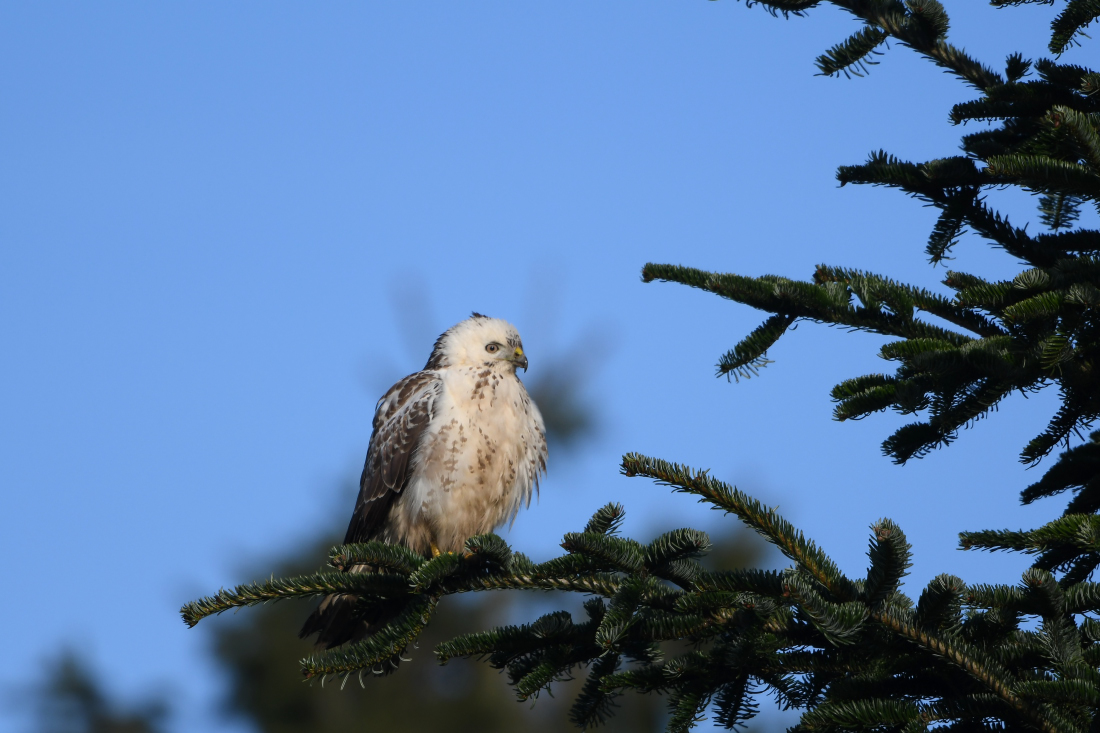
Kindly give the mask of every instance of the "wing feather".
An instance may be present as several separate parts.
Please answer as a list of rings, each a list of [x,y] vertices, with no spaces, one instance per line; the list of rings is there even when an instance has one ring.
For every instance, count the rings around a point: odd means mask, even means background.
[[[422,371],[409,376],[394,385],[378,402],[374,419],[374,431],[370,440],[360,484],[360,491],[345,539],[346,543],[367,541],[375,538],[384,526],[396,497],[408,484],[415,465],[416,455],[427,428],[434,414],[437,401],[442,391],[443,383],[435,371]]]

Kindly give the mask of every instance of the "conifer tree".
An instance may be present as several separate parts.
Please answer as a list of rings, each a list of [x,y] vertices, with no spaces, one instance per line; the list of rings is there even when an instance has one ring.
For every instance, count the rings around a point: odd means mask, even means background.
[[[839,168],[839,182],[892,186],[940,210],[925,250],[931,263],[946,261],[964,231],[972,231],[1023,265],[1013,280],[993,281],[972,273],[946,271],[948,297],[865,271],[821,264],[810,281],[722,274],[668,264],[645,264],[642,280],[676,281],[770,313],[764,322],[719,360],[718,375],[749,376],[766,364],[767,349],[800,319],[892,336],[879,355],[896,363],[895,373],[858,376],[833,388],[838,421],[891,409],[915,418],[884,441],[884,454],[901,464],[944,446],[1014,393],[1057,389],[1060,407],[1019,454],[1030,465],[1062,448],[1040,480],[1022,492],[1025,503],[1065,492],[1071,497],[1063,514],[1035,530],[963,532],[961,548],[1023,552],[1035,556],[1018,585],[969,584],[955,575],[938,575],[914,600],[898,590],[910,564],[910,549],[900,525],[885,518],[872,527],[867,574],[848,578],[818,546],[775,512],[706,472],[635,453],[623,456],[622,473],[656,481],[734,515],[774,544],[792,563],[786,571],[704,570],[697,560],[711,545],[705,532],[675,529],[645,545],[618,534],[624,508],[614,503],[599,509],[584,528],[563,537],[564,555],[537,565],[492,534],[469,539],[464,552],[427,559],[400,547],[372,543],[333,548],[332,571],[248,584],[187,604],[182,611],[188,625],[233,607],[341,592],[357,595],[364,615],[382,603],[403,609],[389,625],[370,638],[302,660],[308,679],[394,673],[444,595],[496,589],[556,589],[584,594],[585,618],[558,611],[523,624],[460,636],[435,648],[440,661],[475,656],[504,671],[522,701],[574,673],[588,675],[571,717],[583,729],[610,716],[617,695],[663,692],[672,710],[668,730],[687,731],[708,710],[725,727],[739,727],[754,716],[762,690],[802,713],[795,731],[918,730],[1083,732],[1100,728],[1100,584],[1090,581],[1100,559],[1100,431],[1083,436],[1100,414],[1100,231],[1073,226],[1084,207],[1100,208],[1100,74],[1084,67],[1012,54],[998,72],[947,42],[948,16],[938,0],[828,0],[862,21],[863,28],[819,57],[818,68],[825,75],[864,73],[869,56],[892,39],[953,74],[981,95],[950,110],[951,122],[990,122],[990,128],[962,136],[962,154],[916,164],[877,151],[863,164]],[[1050,51],[1057,56],[1078,43],[1100,12],[1098,0],[1068,0],[1051,24]],[[1046,232],[1031,235],[988,205],[985,191],[1014,186],[1035,195]],[[800,16],[825,0],[758,0],[772,14]],[[371,565],[373,574],[342,574],[352,564]]]

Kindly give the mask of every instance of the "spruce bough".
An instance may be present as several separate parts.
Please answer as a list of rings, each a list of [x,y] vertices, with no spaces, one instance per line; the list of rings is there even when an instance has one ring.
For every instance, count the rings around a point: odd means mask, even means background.
[[[942,295],[859,270],[819,265],[811,281],[723,274],[665,264],[646,264],[642,278],[687,284],[770,313],[766,321],[720,359],[718,374],[736,378],[754,376],[768,363],[767,350],[799,319],[894,336],[879,352],[897,371],[852,378],[833,388],[837,420],[856,419],[887,408],[919,417],[884,440],[883,452],[900,464],[945,445],[1013,393],[1057,388],[1060,408],[1020,453],[1029,465],[1064,446],[1040,480],[1022,492],[1024,503],[1066,492],[1071,497],[1062,516],[1033,531],[970,531],[960,535],[961,548],[1024,552],[1036,557],[1018,585],[971,585],[948,573],[934,578],[915,601],[898,591],[911,559],[902,528],[887,518],[872,525],[866,577],[849,579],[813,541],[759,501],[701,471],[634,453],[623,457],[622,473],[657,481],[735,516],[775,545],[792,563],[785,571],[738,570],[706,571],[697,560],[711,545],[705,532],[675,529],[645,545],[618,534],[624,507],[610,503],[562,542],[565,555],[537,565],[493,534],[470,538],[463,553],[426,559],[401,547],[372,543],[335,547],[329,559],[335,571],[249,584],[187,604],[181,611],[188,625],[231,608],[294,597],[352,593],[364,615],[381,606],[395,612],[391,624],[369,638],[302,660],[306,678],[368,676],[393,673],[444,595],[483,590],[563,590],[587,595],[583,620],[559,611],[527,623],[462,636],[436,647],[439,660],[475,656],[504,671],[521,701],[578,672],[588,676],[571,712],[574,723],[586,729],[608,718],[622,693],[664,693],[671,708],[669,731],[685,731],[708,713],[727,728],[740,727],[757,713],[757,697],[767,689],[783,706],[804,711],[795,730],[1018,730],[1072,733],[1100,728],[1100,584],[1090,581],[1100,559],[1100,430],[1068,447],[1100,417],[1100,231],[1073,227],[1084,207],[1100,208],[1100,73],[1083,67],[1013,55],[997,73],[946,41],[950,19],[937,0],[830,0],[862,21],[862,29],[818,58],[821,74],[861,74],[890,39],[916,51],[979,91],[981,96],[951,109],[950,121],[993,123],[962,138],[962,155],[916,164],[876,151],[865,164],[840,168],[839,182],[893,186],[940,210],[925,251],[933,265],[947,260],[965,230],[977,234],[1024,265],[1012,281],[989,281],[976,274],[948,271],[944,283],[953,295]],[[988,206],[983,193],[992,187],[1018,187],[1036,196],[1045,233],[1031,235]],[[1070,0],[1053,21],[1050,50],[1058,55],[1077,43],[1100,10],[1097,0]],[[801,15],[819,0],[775,0],[759,3],[775,14]],[[690,652],[671,654],[665,642],[690,642]],[[371,566],[372,573],[339,573],[351,564]]]

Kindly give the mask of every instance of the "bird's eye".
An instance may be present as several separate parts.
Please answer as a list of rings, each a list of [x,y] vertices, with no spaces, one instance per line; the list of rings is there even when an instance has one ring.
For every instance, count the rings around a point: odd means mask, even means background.
[[[496,353],[500,348],[499,344],[491,343],[486,346],[486,351],[489,353]]]

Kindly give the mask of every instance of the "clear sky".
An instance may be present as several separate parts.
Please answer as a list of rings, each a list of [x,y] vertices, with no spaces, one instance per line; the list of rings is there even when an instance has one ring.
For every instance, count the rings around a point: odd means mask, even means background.
[[[955,154],[960,130],[947,124],[949,106],[972,95],[962,84],[900,46],[889,50],[867,79],[814,77],[813,57],[859,27],[831,7],[785,22],[735,2],[432,2],[412,3],[6,3],[0,9],[0,547],[6,639],[0,691],[18,691],[62,642],[93,654],[106,681],[123,692],[170,689],[181,712],[177,730],[229,729],[214,712],[219,686],[202,627],[187,631],[176,613],[182,602],[245,579],[244,569],[328,525],[341,532],[350,508],[343,487],[357,480],[376,398],[395,379],[421,366],[436,334],[475,310],[513,321],[523,334],[533,376],[569,358],[584,372],[601,432],[574,457],[551,465],[538,505],[520,516],[507,538],[536,559],[554,555],[557,540],[608,500],[628,506],[627,532],[642,535],[689,524],[720,533],[734,523],[643,480],[618,476],[619,455],[634,450],[706,468],[776,506],[856,577],[864,573],[869,523],[888,515],[904,527],[916,552],[909,593],[948,569],[973,582],[1014,582],[1027,563],[1021,558],[957,552],[959,530],[1035,526],[1062,506],[1019,507],[1017,493],[1040,475],[1017,464],[1016,455],[1053,409],[1052,395],[1013,400],[949,449],[900,468],[881,456],[879,442],[907,419],[889,414],[850,424],[832,422],[828,389],[843,378],[891,368],[874,356],[881,339],[804,324],[777,345],[761,378],[733,385],[714,378],[714,363],[764,315],[683,286],[639,282],[645,261],[673,262],[721,271],[809,277],[818,262],[861,267],[939,289],[944,270],[928,267],[922,250],[936,213],[893,191],[835,185],[834,170],[881,147],[915,161]],[[994,10],[975,2],[952,2],[952,40],[999,69],[1011,50],[1042,56],[1051,8]],[[952,266],[996,277],[1015,272],[1011,259],[967,238]],[[0,729],[18,729],[8,705]],[[1021,224],[1033,214],[1007,201]]]

